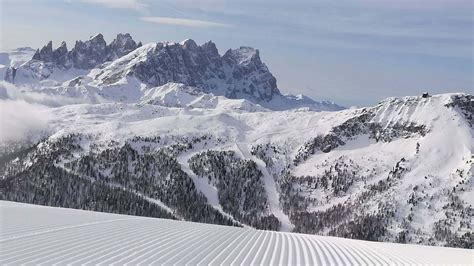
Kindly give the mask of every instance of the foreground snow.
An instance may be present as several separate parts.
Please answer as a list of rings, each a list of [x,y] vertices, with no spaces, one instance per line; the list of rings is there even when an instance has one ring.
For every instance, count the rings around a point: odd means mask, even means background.
[[[216,264],[229,265],[233,264],[248,265],[303,265],[314,264],[335,265],[388,264],[472,264],[474,256],[473,250],[408,245],[381,243],[299,234],[264,231],[169,220],[110,214],[78,210],[46,207],[5,201],[0,201],[0,264],[61,264],[143,264]]]

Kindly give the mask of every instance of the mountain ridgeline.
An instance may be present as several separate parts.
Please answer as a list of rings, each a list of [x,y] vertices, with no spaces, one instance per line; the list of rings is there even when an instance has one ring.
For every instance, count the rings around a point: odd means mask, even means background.
[[[72,49],[68,50],[66,43],[62,42],[59,47],[53,49],[52,42],[37,50],[31,60],[18,67],[11,67],[6,72],[5,79],[11,83],[22,84],[41,83],[42,87],[54,87],[53,90],[74,90],[80,87],[101,96],[107,95],[104,90],[109,91],[111,87],[126,87],[127,92],[115,91],[114,96],[122,99],[131,97],[138,87],[155,88],[172,82],[194,87],[203,92],[232,99],[245,99],[270,109],[289,109],[301,107],[311,108],[317,110],[339,110],[343,108],[331,102],[316,102],[308,98],[300,99],[296,97],[282,95],[277,86],[277,81],[268,68],[261,60],[259,50],[251,47],[241,47],[237,49],[229,49],[221,57],[215,44],[211,41],[198,46],[193,40],[188,39],[180,43],[168,42],[151,43],[143,45],[139,42],[135,42],[129,34],[119,34],[110,44],[106,43],[102,34],[97,34],[87,41],[77,41]]]
[[[107,45],[102,34],[98,34],[87,41],[76,41],[75,45],[69,52],[65,41],[62,42],[59,47],[53,50],[52,41],[50,42],[42,48],[37,50],[31,59],[53,64],[57,67],[65,69],[75,68],[80,69],[91,69],[107,61],[112,61],[125,55],[143,45],[140,43],[136,43],[129,34],[118,34],[116,38],[111,43]]]

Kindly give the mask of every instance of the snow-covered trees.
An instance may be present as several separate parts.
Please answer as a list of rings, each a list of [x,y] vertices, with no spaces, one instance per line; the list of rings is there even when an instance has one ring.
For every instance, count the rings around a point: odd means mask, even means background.
[[[192,171],[202,178],[206,178],[218,188],[219,201],[225,211],[233,215],[237,220],[260,229],[278,230],[280,224],[274,215],[268,215],[268,206],[266,194],[262,179],[262,174],[254,161],[237,159],[233,151],[208,151],[193,156],[189,161],[189,165]]]
[[[69,135],[54,141],[46,141],[31,151],[25,160],[31,162],[29,167],[17,161],[13,161],[7,165],[1,185],[2,192],[0,196],[4,199],[20,201],[45,205],[78,208],[137,215],[160,217],[181,217],[192,221],[231,225],[236,224],[207,204],[206,198],[196,190],[194,183],[181,169],[175,158],[170,156],[161,150],[157,152],[141,153],[132,148],[133,141],[114,148],[107,148],[99,152],[92,152],[82,155],[78,159],[71,154],[81,149],[78,143],[86,136],[76,135]],[[174,213],[170,214],[144,197],[148,197],[160,200],[173,209]],[[149,206],[140,209],[144,205]]]

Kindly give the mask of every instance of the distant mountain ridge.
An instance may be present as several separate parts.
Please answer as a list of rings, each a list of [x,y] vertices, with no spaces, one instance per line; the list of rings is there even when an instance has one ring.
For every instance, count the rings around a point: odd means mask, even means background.
[[[16,84],[39,84],[40,88],[45,88],[50,92],[61,87],[62,91],[81,87],[85,90],[92,91],[110,90],[110,88],[120,87],[121,95],[113,98],[130,99],[129,94],[140,90],[139,94],[143,94],[147,89],[164,85],[168,83],[179,83],[196,88],[202,92],[231,99],[245,99],[271,110],[284,110],[304,107],[314,110],[340,110],[344,108],[331,102],[317,102],[310,99],[283,95],[277,87],[277,80],[262,61],[258,49],[243,46],[236,49],[229,49],[221,56],[218,51],[216,45],[210,41],[198,46],[191,38],[180,43],[168,42],[161,42],[142,45],[141,42],[137,42],[128,34],[118,34],[110,44],[106,43],[102,34],[97,34],[87,41],[76,41],[75,46],[69,51],[64,41],[54,50],[51,42],[35,52],[32,59],[17,67],[11,67],[6,70],[5,80]]]
[[[65,41],[62,42],[59,47],[53,50],[51,41],[42,48],[37,50],[32,59],[45,62],[46,63],[52,63],[59,67],[62,67],[66,69],[73,67],[80,69],[91,69],[107,61],[113,61],[113,60],[129,53],[142,45],[141,43],[136,43],[128,33],[126,34],[119,34],[108,46],[102,34],[97,34],[87,41],[76,41],[75,45],[69,52]]]

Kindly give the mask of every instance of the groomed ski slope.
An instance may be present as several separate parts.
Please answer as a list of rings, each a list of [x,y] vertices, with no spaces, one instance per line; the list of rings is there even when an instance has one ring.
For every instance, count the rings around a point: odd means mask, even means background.
[[[447,264],[468,265],[474,263],[474,250],[370,242],[329,237],[289,233],[263,231],[246,228],[241,228],[159,219],[39,206],[5,201],[0,201],[0,265],[28,264],[33,265],[98,264],[135,265],[139,264],[244,265],[346,265]]]

